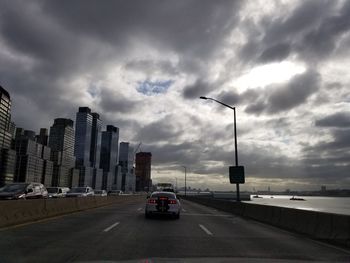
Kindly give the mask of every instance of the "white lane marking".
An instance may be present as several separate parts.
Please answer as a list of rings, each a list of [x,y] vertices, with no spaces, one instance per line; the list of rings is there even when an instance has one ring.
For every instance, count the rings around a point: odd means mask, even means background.
[[[199,225],[199,226],[205,233],[209,235],[213,235],[212,232],[211,232],[204,226],[200,224]]]
[[[141,211],[142,209],[143,208],[138,208],[137,211]]]
[[[109,231],[113,228],[117,226],[120,222],[117,222],[112,225],[103,230],[104,232],[108,232]]]
[[[186,210],[182,208],[182,211],[185,212],[186,212]]]

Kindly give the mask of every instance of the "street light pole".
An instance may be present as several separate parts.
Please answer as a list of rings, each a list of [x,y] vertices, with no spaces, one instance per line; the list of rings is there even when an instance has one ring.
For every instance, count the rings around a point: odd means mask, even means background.
[[[215,101],[216,102],[220,104],[233,110],[234,112],[234,138],[235,156],[235,166],[238,166],[238,156],[237,143],[237,139],[236,122],[236,108],[219,101],[215,99],[202,96],[201,95],[200,99],[209,100]],[[239,185],[237,182],[236,187],[236,197],[237,201],[240,201],[240,194]]]
[[[187,183],[187,177],[186,179],[187,175],[187,167],[186,166],[182,166],[185,170],[185,196],[187,196],[187,186],[186,181]]]

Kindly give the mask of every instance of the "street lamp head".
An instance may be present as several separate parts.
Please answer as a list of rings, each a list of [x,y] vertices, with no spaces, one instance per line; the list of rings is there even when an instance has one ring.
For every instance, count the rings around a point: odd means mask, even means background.
[[[199,98],[202,99],[207,100],[209,98],[202,96]]]

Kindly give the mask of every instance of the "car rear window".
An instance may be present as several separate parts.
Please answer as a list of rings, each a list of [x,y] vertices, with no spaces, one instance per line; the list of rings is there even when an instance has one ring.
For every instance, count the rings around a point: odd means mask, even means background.
[[[155,193],[150,196],[153,198],[161,197],[176,198],[176,195],[171,193]]]

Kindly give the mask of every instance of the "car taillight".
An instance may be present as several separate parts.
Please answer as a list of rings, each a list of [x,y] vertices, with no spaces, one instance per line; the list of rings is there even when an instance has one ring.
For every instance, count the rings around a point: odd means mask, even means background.
[[[156,200],[154,199],[149,199],[148,202],[150,204],[156,204]]]
[[[175,200],[169,200],[169,204],[177,204],[177,201]]]

